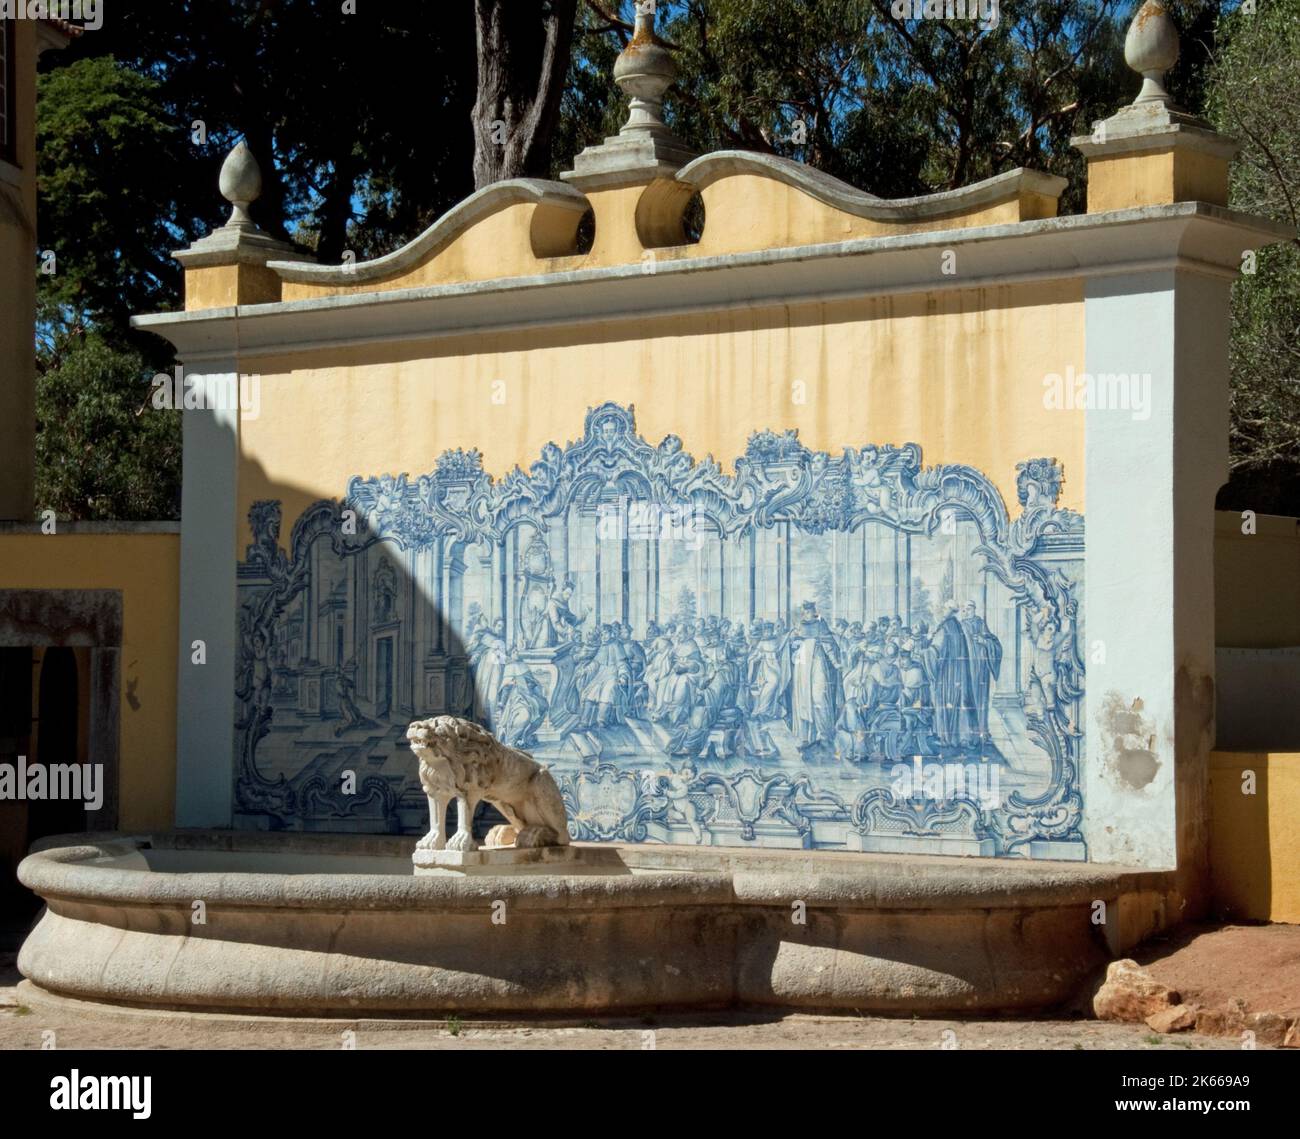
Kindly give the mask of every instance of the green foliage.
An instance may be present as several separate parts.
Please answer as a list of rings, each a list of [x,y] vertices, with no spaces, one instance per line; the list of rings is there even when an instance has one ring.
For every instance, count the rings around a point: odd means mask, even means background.
[[[160,104],[158,83],[107,58],[85,59],[39,77],[37,109],[40,250],[54,252],[56,272],[38,276],[39,301],[44,310],[56,310],[77,325],[98,327],[109,340],[126,343],[132,313],[172,308],[179,294],[182,274],[169,254],[195,220],[183,208],[184,179],[176,176],[186,165],[182,135]],[[153,345],[160,366],[166,362],[166,351]]]
[[[164,5],[114,2],[102,29],[42,61],[38,124],[41,246],[56,252],[58,273],[40,279],[41,433],[38,476],[45,502],[72,517],[150,517],[173,513],[179,464],[175,416],[144,411],[143,377],[173,365],[168,345],[129,330],[129,314],[176,307],[181,275],[169,254],[223,222],[228,208],[215,191],[220,163],[237,138],[246,138],[263,166],[265,189],[253,212],[263,227],[337,262],[347,248],[360,260],[390,252],[415,236],[472,188],[475,65],[473,4],[359,5],[355,16],[317,0],[175,0]],[[1020,165],[1069,177],[1063,211],[1083,208],[1083,165],[1068,141],[1132,97],[1138,81],[1121,60],[1132,0],[1001,0],[999,25],[892,19],[887,0],[660,0],[659,34],[676,47],[682,79],[669,96],[667,114],[676,131],[696,149],[753,148],[801,160],[882,197],[908,196],[964,185]],[[1209,61],[1222,28],[1230,40],[1214,72],[1216,116],[1248,145],[1233,187],[1236,204],[1289,220],[1296,197],[1296,141],[1283,130],[1295,93],[1297,0],[1268,0],[1255,15],[1218,19],[1231,0],[1172,0],[1184,47],[1170,86],[1192,112],[1204,109]],[[1281,471],[1298,469],[1295,396],[1297,261],[1290,247],[1262,255],[1258,273],[1234,293],[1234,476],[1275,484]],[[633,0],[585,0],[580,6],[561,117],[551,148],[556,175],[582,148],[618,131],[627,102],[611,81],[614,59],[630,35]]]
[[[64,57],[108,54],[158,83],[158,96],[187,151],[182,166],[156,171],[166,181],[187,183],[186,203],[203,223],[186,231],[186,241],[224,222],[228,208],[215,192],[219,166],[234,143],[244,137],[262,165],[265,189],[252,214],[268,232],[291,235],[332,263],[348,248],[360,259],[397,247],[470,192],[473,145],[470,120],[476,77],[472,4],[359,4],[355,13],[344,13],[342,4],[307,0],[170,0],[165,4],[118,1],[97,33],[82,37]],[[204,142],[191,141],[195,122],[203,124]]]
[[[239,137],[247,138],[262,167],[265,191],[252,212],[264,229],[292,236],[330,262],[349,249],[361,260],[391,251],[413,237],[472,189],[470,111],[474,96],[474,31],[471,5],[359,5],[355,16],[314,0],[170,0],[165,4],[113,2],[101,29],[43,58],[38,101],[39,230],[42,248],[55,251],[57,273],[39,279],[38,370],[42,373],[37,476],[44,504],[73,519],[175,517],[179,476],[178,415],[148,411],[136,418],[141,374],[170,370],[175,359],[168,343],[129,328],[131,314],[172,309],[180,305],[182,276],[170,253],[223,224],[230,210],[217,191],[219,165]]]
[[[1123,37],[1134,5],[1128,0],[1001,0],[999,23],[988,28],[975,21],[893,19],[891,0],[659,0],[659,34],[675,47],[682,78],[668,96],[667,115],[677,133],[700,152],[722,148],[754,149],[797,159],[882,197],[910,196],[963,186],[1019,166],[1033,166],[1071,179],[1062,204],[1066,213],[1083,209],[1083,161],[1068,141],[1133,97],[1140,80],[1123,64]],[[626,40],[634,4],[591,1],[576,39],[578,49],[556,141],[555,169],[564,169],[577,141],[589,143],[615,131],[626,112],[608,79],[613,56]],[[1222,0],[1172,0],[1173,15],[1184,32],[1182,57],[1171,78],[1172,92],[1194,111],[1203,106],[1205,69]]]
[[[165,519],[179,516],[180,413],[154,409],[150,403],[152,371],[138,352],[114,348],[98,335],[62,335],[49,353],[37,384],[37,510],[54,510],[61,519]]]
[[[552,177],[557,179],[562,171],[572,168],[572,160],[584,147],[598,144],[606,137],[616,134],[627,116],[627,101],[612,80],[614,64],[618,54],[628,39],[625,29],[614,28],[589,5],[579,5],[575,26],[573,46],[559,120],[552,142]]]
[[[1219,498],[1223,508],[1285,514],[1300,514],[1300,243],[1295,240],[1259,251],[1254,273],[1245,273],[1234,286],[1231,355],[1231,480]],[[1212,71],[1209,113],[1219,129],[1238,138],[1243,146],[1232,173],[1231,206],[1294,226],[1300,225],[1300,140],[1295,129],[1294,109],[1300,98],[1300,0],[1270,0],[1251,14],[1238,12],[1225,20],[1220,33],[1225,45]]]

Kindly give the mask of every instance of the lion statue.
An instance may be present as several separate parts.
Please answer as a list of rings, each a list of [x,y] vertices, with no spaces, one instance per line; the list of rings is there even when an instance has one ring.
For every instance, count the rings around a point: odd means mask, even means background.
[[[418,849],[472,851],[479,848],[470,831],[477,803],[487,800],[505,816],[510,826],[493,828],[486,841],[487,847],[508,845],[511,837],[517,849],[568,845],[567,814],[558,788],[551,774],[528,755],[500,743],[489,731],[469,720],[447,714],[411,723],[406,734],[409,744],[419,761],[419,779],[429,802],[430,830],[417,844]],[[450,800],[457,803],[457,830],[449,839],[444,835],[444,821]]]

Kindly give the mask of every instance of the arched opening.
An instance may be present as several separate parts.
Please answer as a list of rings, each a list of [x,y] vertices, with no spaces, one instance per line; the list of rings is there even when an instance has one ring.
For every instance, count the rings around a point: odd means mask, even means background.
[[[664,178],[654,180],[643,192],[638,201],[635,218],[637,233],[643,247],[650,249],[694,244],[700,240],[705,222],[704,204],[701,194],[688,184]]]
[[[575,236],[575,243],[574,254],[583,255],[590,253],[594,245],[596,230],[596,219],[594,209],[588,208],[579,221]]]

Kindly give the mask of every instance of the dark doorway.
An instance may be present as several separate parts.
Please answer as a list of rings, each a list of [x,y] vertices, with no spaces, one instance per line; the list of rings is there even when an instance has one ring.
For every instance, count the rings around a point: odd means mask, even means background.
[[[58,765],[79,763],[80,692],[77,662],[74,649],[55,647],[45,650],[41,659],[36,737],[35,761],[47,768]],[[29,803],[28,826],[28,843],[50,835],[73,833],[86,829],[84,800],[48,799]]]
[[[18,883],[12,871],[26,854],[29,803],[20,799],[1,799],[0,804],[0,855],[5,873],[0,874],[0,948],[6,948],[22,937],[39,907],[39,900]],[[31,754],[33,653],[30,648],[0,647],[0,762],[16,769],[19,758]]]
[[[84,798],[0,799],[0,950],[14,949],[41,908],[40,899],[19,885],[14,872],[32,843],[55,834],[115,830],[118,817],[119,694],[123,604],[119,590],[0,590],[0,763],[9,764],[16,777],[19,756],[24,758],[29,776],[35,768],[93,763],[98,774],[95,789],[103,795],[100,807],[92,812]],[[56,789],[45,778],[46,793],[86,795],[90,789],[80,782],[84,766],[73,783],[60,777]]]

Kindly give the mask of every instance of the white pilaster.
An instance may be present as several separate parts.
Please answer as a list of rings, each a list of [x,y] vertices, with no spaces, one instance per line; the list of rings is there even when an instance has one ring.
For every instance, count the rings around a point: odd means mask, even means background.
[[[1096,400],[1121,389],[1104,378],[1127,375],[1130,407],[1095,406],[1086,411],[1086,657],[1088,665],[1084,824],[1091,860],[1181,870],[1196,875],[1204,859],[1205,775],[1208,751],[1213,745],[1213,512],[1215,493],[1227,477],[1227,336],[1229,279],[1173,269],[1090,279],[1085,293],[1086,365]]]
[[[178,679],[176,825],[180,827],[223,827],[231,825],[233,801],[236,638],[237,486],[239,408],[219,407],[222,389],[238,391],[236,366],[233,361],[186,377],[202,383],[207,409],[183,411],[184,448],[180,569],[180,635]],[[193,664],[194,641],[204,641],[207,663]]]

